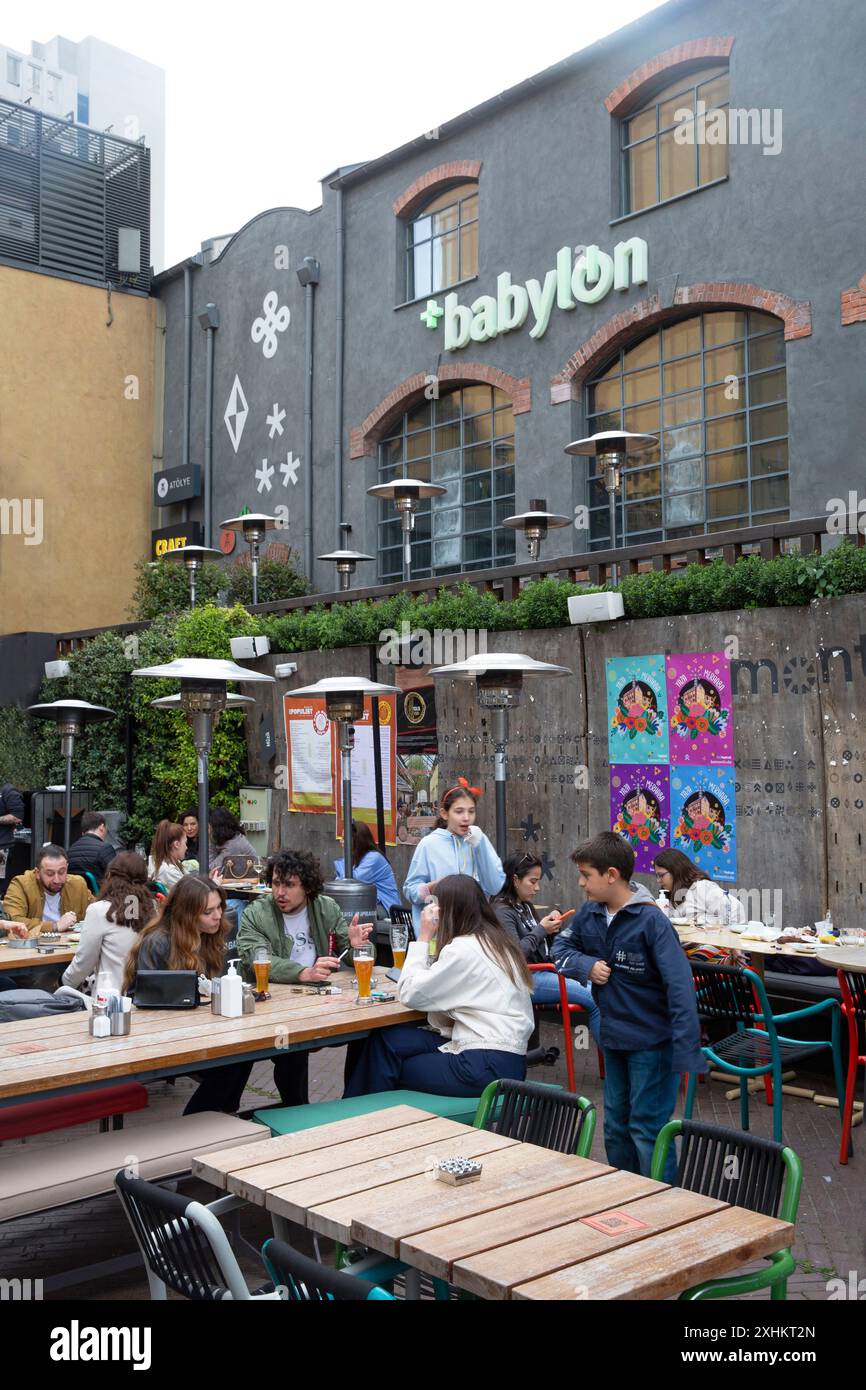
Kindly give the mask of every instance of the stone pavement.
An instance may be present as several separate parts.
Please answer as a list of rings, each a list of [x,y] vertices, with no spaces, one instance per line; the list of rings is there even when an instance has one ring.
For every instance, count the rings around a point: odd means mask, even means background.
[[[798,1269],[788,1284],[790,1300],[826,1300],[827,1281],[838,1276],[847,1281],[850,1270],[866,1278],[866,1127],[854,1130],[855,1156],[845,1168],[838,1164],[839,1126],[838,1111],[800,1099],[785,1096],[783,1114],[786,1140],[803,1161],[804,1181],[794,1253]],[[135,1250],[132,1235],[113,1195],[69,1208],[9,1223],[0,1228],[0,1278],[40,1278]],[[143,1271],[135,1271],[52,1294],[51,1298],[146,1299],[149,1293]],[[180,1077],[173,1086],[164,1082],[149,1086],[150,1108],[129,1117],[126,1126],[131,1138],[136,1127],[180,1112],[195,1083]],[[345,1048],[328,1048],[312,1053],[310,1064],[310,1100],[330,1100],[341,1095]],[[710,1081],[699,1087],[695,1118],[739,1128],[739,1101],[726,1102],[724,1084]],[[277,1100],[269,1062],[255,1066],[242,1104],[246,1110]],[[594,1050],[576,1052],[578,1090],[601,1106],[601,1087]],[[271,1232],[263,1210],[249,1207],[242,1211],[242,1231],[248,1240],[258,1248]],[[771,1137],[772,1112],[761,1097],[752,1097],[751,1111],[753,1132]],[[561,1056],[556,1066],[531,1068],[530,1079],[565,1083],[565,1065]],[[26,1140],[31,1149],[63,1142],[80,1129]],[[561,1029],[545,1023],[541,1043],[546,1046],[561,1044]],[[212,1189],[189,1182],[183,1189],[205,1201],[212,1200]],[[263,1278],[261,1267],[245,1256],[240,1260],[252,1282]],[[601,1116],[595,1138],[594,1157],[604,1157]],[[827,1075],[814,1078],[821,1094],[833,1089]],[[312,1253],[307,1235],[298,1232],[299,1245]],[[798,1085],[810,1079],[803,1069],[798,1074]]]

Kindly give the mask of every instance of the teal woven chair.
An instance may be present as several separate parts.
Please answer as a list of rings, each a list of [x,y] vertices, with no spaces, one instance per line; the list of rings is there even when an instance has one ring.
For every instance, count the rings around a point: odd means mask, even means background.
[[[662,1182],[668,1151],[676,1136],[681,1137],[676,1183],[678,1187],[795,1224],[802,1183],[802,1167],[795,1151],[776,1142],[739,1131],[687,1120],[671,1120],[659,1133],[652,1158],[651,1177]],[[787,1280],[795,1270],[795,1262],[789,1248],[768,1255],[769,1268],[753,1272],[711,1280],[682,1292],[679,1299],[689,1301],[729,1297],[770,1288],[772,1301],[784,1301],[787,1297]]]
[[[85,870],[82,875],[85,879],[91,892],[94,896],[98,896],[100,891],[98,882],[92,871]]]
[[[286,1243],[271,1237],[262,1248],[262,1259],[273,1283],[287,1301],[396,1301],[391,1294],[367,1280],[321,1264],[299,1253]]]
[[[742,1130],[749,1130],[749,1096],[747,1083],[749,1078],[770,1076],[773,1084],[773,1133],[776,1143],[782,1143],[782,1072],[784,1067],[830,1049],[842,1120],[845,1094],[841,1050],[841,1012],[837,999],[827,998],[807,1007],[783,1014],[773,1015],[762,979],[753,970],[727,965],[692,961],[698,1013],[702,1020],[721,1020],[735,1025],[736,1031],[719,1040],[703,1046],[704,1054],[716,1067],[739,1078]],[[777,1024],[787,1025],[828,1012],[830,1016],[831,1035],[829,1040],[797,1039],[779,1035]],[[696,1087],[696,1074],[690,1073],[685,1108],[685,1117],[691,1120]]]
[[[495,1081],[486,1088],[480,1099],[473,1126],[525,1142],[584,1158],[590,1158],[597,1117],[596,1107],[591,1101],[555,1086],[509,1079]]]

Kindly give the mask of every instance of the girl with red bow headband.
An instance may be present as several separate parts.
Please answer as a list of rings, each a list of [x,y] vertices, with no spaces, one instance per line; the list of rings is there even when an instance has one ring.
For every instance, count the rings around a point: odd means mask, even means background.
[[[450,874],[467,874],[475,879],[485,893],[492,897],[500,890],[504,881],[504,874],[500,860],[488,838],[475,823],[477,799],[483,794],[480,788],[471,786],[466,778],[459,777],[455,785],[447,790],[440,799],[438,825],[419,844],[415,851],[403,889],[404,897],[411,903],[416,936],[420,928],[421,912],[426,901],[434,894],[438,880]]]

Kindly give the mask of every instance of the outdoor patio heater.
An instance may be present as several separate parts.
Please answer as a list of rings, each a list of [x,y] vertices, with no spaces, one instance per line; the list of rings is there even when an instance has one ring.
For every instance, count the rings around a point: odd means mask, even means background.
[[[267,531],[280,529],[277,518],[269,515],[249,513],[220,523],[221,530],[228,530],[241,533],[248,544],[250,549],[252,582],[252,606],[258,604],[258,579],[260,552],[260,546],[265,539]]]
[[[61,750],[66,762],[64,816],[64,848],[68,853],[71,836],[72,770],[75,740],[87,725],[107,720],[115,715],[114,710],[73,699],[67,699],[45,704],[38,704],[28,708],[28,712],[32,717],[51,721],[56,724],[61,738]]]
[[[368,489],[368,495],[380,499],[388,499],[392,500],[401,518],[403,541],[403,580],[408,583],[411,578],[411,547],[415,518],[420,500],[445,494],[447,490],[444,486],[403,477],[392,482],[378,484]]]
[[[529,510],[525,513],[504,518],[501,524],[514,530],[523,530],[531,560],[537,560],[540,555],[541,544],[550,529],[557,529],[570,525],[570,519],[566,516],[548,512],[546,499],[531,499],[529,505]]]
[[[161,559],[176,561],[184,563],[188,571],[190,590],[190,600],[192,609],[196,606],[196,591],[197,577],[205,561],[212,558],[222,558],[222,552],[209,547],[196,545],[188,545],[166,553]]]
[[[610,549],[616,550],[616,521],[617,497],[621,490],[623,470],[628,456],[646,452],[659,444],[658,436],[613,430],[599,432],[586,438],[572,442],[563,450],[567,454],[577,456],[595,456],[608,496],[610,527]],[[612,583],[617,583],[617,566],[613,564],[611,570]]]

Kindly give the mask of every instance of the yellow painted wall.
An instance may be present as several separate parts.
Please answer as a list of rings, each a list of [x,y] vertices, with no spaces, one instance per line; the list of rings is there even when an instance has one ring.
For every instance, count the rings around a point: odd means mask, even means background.
[[[113,624],[127,619],[137,560],[149,558],[152,503],[157,301],[117,292],[111,294],[111,327],[107,290],[0,265],[0,635],[23,631],[63,632]],[[2,500],[42,498],[42,541],[26,545],[24,536],[8,534],[16,515]],[[38,510],[30,512],[30,527],[37,532]],[[161,380],[157,387],[161,411]]]

